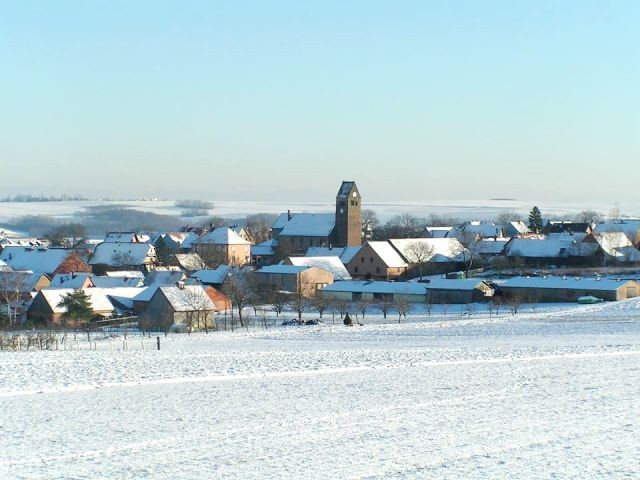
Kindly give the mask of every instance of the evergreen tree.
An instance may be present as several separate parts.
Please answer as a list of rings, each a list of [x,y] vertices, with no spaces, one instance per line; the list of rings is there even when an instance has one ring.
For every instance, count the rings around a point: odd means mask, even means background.
[[[532,210],[530,211],[528,219],[529,219],[529,226],[530,230],[536,233],[540,233],[543,227],[542,220],[542,216],[540,211],[537,206],[534,206]]]
[[[65,295],[57,306],[60,307],[65,307],[67,311],[65,316],[74,321],[76,327],[79,321],[85,321],[91,318],[93,311],[89,295],[85,291],[78,289]]]

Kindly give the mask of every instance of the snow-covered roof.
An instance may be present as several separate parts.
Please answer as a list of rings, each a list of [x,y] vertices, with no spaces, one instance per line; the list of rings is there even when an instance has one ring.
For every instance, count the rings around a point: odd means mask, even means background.
[[[388,268],[401,268],[409,266],[401,256],[388,241],[369,241],[364,245],[369,245],[372,249],[379,257]]]
[[[323,292],[351,292],[374,293],[401,294],[410,295],[426,295],[427,288],[425,283],[401,282],[373,281],[343,281],[336,282],[327,286],[322,289]]]
[[[357,254],[361,247],[359,246],[349,246],[345,247],[309,247],[304,255],[307,257],[317,257],[338,256],[344,265],[348,264],[355,255]]]
[[[530,231],[529,227],[522,221],[511,221],[508,226],[509,226],[515,231],[518,233],[522,234],[527,233]]]
[[[4,247],[0,255],[0,260],[11,266],[15,270],[30,270],[34,272],[47,273],[53,273],[73,251],[62,248],[32,247],[18,246],[9,245]]]
[[[496,240],[490,239],[484,239],[476,244],[477,253],[484,255],[500,255],[503,251],[509,239],[500,239]]]
[[[198,279],[201,282],[205,284],[223,284],[233,268],[227,265],[221,265],[214,269],[209,269],[199,270],[191,274],[190,277]]]
[[[412,238],[408,239],[390,239],[389,242],[395,249],[401,253],[405,260],[411,263],[417,263],[419,254],[414,249],[414,245],[424,246],[428,254],[424,260],[425,262],[443,263],[463,260],[465,249],[459,241],[455,238]]]
[[[275,250],[278,244],[277,240],[273,239],[270,239],[255,245],[251,245],[251,255],[256,256],[270,256],[275,254]]]
[[[563,258],[571,256],[589,256],[593,255],[598,246],[594,244],[585,243],[575,239],[570,235],[562,235],[557,238],[549,239],[512,238],[506,245],[505,250],[508,257],[545,258]]]
[[[593,230],[596,232],[623,232],[630,240],[635,242],[638,235],[640,235],[640,220],[633,220],[630,219],[626,220],[618,220],[610,222],[600,223],[595,225]]]
[[[103,242],[108,243],[133,243],[139,241],[138,237],[135,232],[108,232],[104,238]]]
[[[129,288],[142,287],[144,284],[144,279],[139,277],[122,277],[100,276],[93,276],[92,280],[96,288],[114,289],[117,288]]]
[[[96,246],[96,247],[90,259],[89,264],[94,265],[101,264],[113,266],[123,265],[142,265],[146,264],[148,259],[155,257],[155,247],[147,243],[112,243],[104,242]]]
[[[612,257],[614,257],[623,261],[632,262],[640,261],[640,251],[637,250],[624,232],[595,232],[591,235],[597,242],[605,253]]]
[[[609,279],[599,278],[567,277],[555,277],[550,276],[546,277],[515,277],[507,279],[492,281],[497,285],[501,287],[522,288],[555,289],[569,289],[611,291],[615,290],[629,283],[629,281],[621,281]]]
[[[105,272],[106,276],[113,277],[129,277],[127,278],[137,277],[143,279],[145,278],[144,273],[140,271],[136,270],[121,270],[119,271],[111,271]]]
[[[153,286],[174,285],[178,282],[183,280],[186,278],[185,274],[181,271],[161,271],[155,270],[148,273],[144,280],[144,284],[147,286]]]
[[[316,267],[332,273],[335,280],[350,280],[351,276],[338,256],[316,257],[308,257],[289,257],[289,261],[295,266],[299,266]]]
[[[283,228],[278,236],[293,236],[316,237],[326,237],[330,235],[334,228],[335,224],[335,214],[331,213],[296,213],[291,215],[291,219],[287,221],[287,214],[280,215],[272,228],[276,229]]]
[[[159,287],[159,291],[163,294],[174,310],[180,312],[185,312],[198,310],[203,311],[216,310],[215,305],[204,289],[201,285],[185,285],[181,287],[175,286],[165,286]]]
[[[38,295],[42,295],[51,308],[54,313],[66,313],[66,307],[59,306],[60,303],[66,295],[75,291],[74,289],[68,288],[62,289],[44,289],[39,292]],[[94,312],[110,312],[115,309],[102,289],[89,288],[82,290],[88,295],[91,306]]]
[[[218,245],[249,245],[251,244],[229,228],[222,226],[204,234],[193,243],[198,244],[205,244],[209,245],[213,244]]]
[[[77,272],[79,273],[56,274],[52,279],[50,284],[48,288],[69,288],[74,289],[83,288],[87,279],[91,279],[90,285],[95,285],[92,280],[92,273]]]
[[[306,266],[284,265],[280,264],[278,265],[274,265],[266,266],[256,270],[256,273],[265,274],[285,274],[296,275],[303,271],[307,270],[310,266]]]
[[[44,274],[42,273],[37,273],[21,271],[0,271],[0,291],[5,289],[16,290],[20,292],[29,292],[34,291],[37,284]]]
[[[184,250],[185,249],[190,249],[193,243],[197,241],[200,238],[197,234],[193,233],[189,233],[184,239],[181,244],[181,248]]]
[[[435,227],[427,226],[425,229],[427,233],[427,237],[436,238],[445,238],[454,228],[450,226],[445,226]]]
[[[501,236],[501,227],[492,222],[478,221],[473,221],[465,223],[460,230],[465,234],[477,235],[482,238],[485,238],[497,236]]]
[[[183,253],[185,254],[176,253],[174,256],[179,266],[186,270],[191,271],[197,270],[202,268],[206,265],[203,260],[198,253]]]

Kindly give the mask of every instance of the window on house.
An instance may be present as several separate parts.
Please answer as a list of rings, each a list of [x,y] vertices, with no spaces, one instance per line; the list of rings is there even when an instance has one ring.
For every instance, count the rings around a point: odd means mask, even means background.
[[[361,263],[364,263],[365,260],[364,257],[361,257]]]
[[[376,267],[376,273],[379,274],[380,272],[380,267],[378,267],[380,266]]]
[[[373,263],[374,260],[373,257],[370,257],[370,263]]]
[[[362,292],[352,292],[352,300],[354,301],[358,301],[362,299]]]
[[[358,273],[358,268],[356,265],[354,268],[355,273]]]

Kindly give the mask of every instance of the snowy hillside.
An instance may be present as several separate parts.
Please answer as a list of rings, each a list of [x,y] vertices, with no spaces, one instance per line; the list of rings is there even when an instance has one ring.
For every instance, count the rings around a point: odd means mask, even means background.
[[[0,478],[156,478],[309,479],[504,478],[633,478],[640,468],[637,450],[640,412],[640,298],[627,301],[494,317],[409,318],[407,323],[357,326],[328,325],[161,337],[162,351],[153,350],[155,340],[129,336],[127,353],[121,337],[97,342],[97,351],[1,352],[0,401]]]

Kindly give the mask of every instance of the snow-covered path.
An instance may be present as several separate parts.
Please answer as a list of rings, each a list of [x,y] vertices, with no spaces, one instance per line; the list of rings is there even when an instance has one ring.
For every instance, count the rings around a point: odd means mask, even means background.
[[[121,352],[104,344],[97,351],[0,353],[0,478],[355,478],[637,478],[640,466],[640,317],[639,302],[632,301],[577,310],[499,319],[446,320],[398,325],[297,327],[250,332],[168,337],[159,353],[154,350]]]

